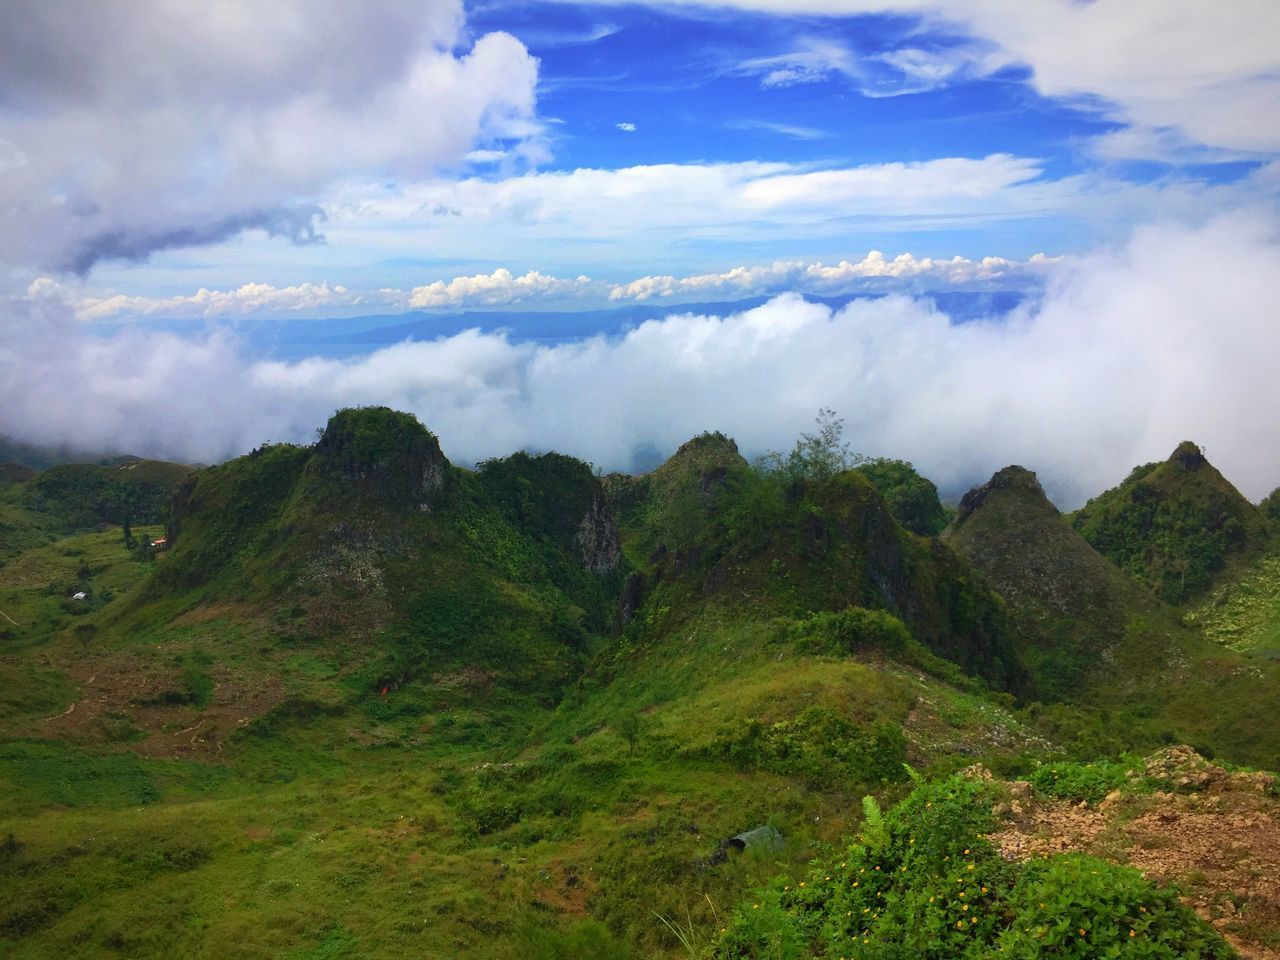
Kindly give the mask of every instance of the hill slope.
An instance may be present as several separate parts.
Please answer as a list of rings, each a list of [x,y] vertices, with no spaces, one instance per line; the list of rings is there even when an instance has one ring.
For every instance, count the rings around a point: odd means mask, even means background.
[[[1122,569],[1147,583],[1160,598],[1171,603],[1183,603],[1205,593],[1215,582],[1255,560],[1269,541],[1269,528],[1262,514],[1213,467],[1194,443],[1184,441],[1165,462],[1136,467],[1121,485],[1094,498],[1072,516],[1071,523],[1093,547]]]

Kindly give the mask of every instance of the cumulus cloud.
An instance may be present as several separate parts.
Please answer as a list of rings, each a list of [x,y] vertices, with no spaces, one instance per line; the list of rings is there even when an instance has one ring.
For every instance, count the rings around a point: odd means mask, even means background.
[[[632,122],[620,122],[615,125],[618,129],[624,132],[632,133],[637,131],[637,125]]]
[[[1047,270],[1063,260],[1040,253],[1022,262],[999,257],[938,259],[903,253],[890,259],[875,249],[858,261],[843,260],[831,265],[800,260],[778,261],[768,265],[738,266],[724,272],[689,276],[646,276],[613,285],[583,275],[565,280],[533,269],[520,276],[503,267],[488,273],[438,280],[406,290],[395,288],[360,291],[322,281],[279,287],[257,281],[227,291],[201,288],[192,294],[158,297],[112,293],[97,295],[65,286],[51,277],[40,277],[29,287],[28,296],[60,297],[71,307],[77,320],[91,321],[114,317],[210,318],[247,315],[270,316],[310,312],[328,315],[349,308],[378,309],[447,309],[481,306],[510,306],[534,303],[665,299],[674,301],[710,295],[747,296],[785,290],[831,294],[867,289],[902,289],[915,280],[933,291],[996,283],[1017,286],[1041,282]]]
[[[349,290],[341,284],[305,283],[283,287],[250,282],[232,290],[224,291],[201,288],[193,294],[161,298],[119,294],[101,297],[64,295],[77,320],[90,321],[119,316],[205,317],[242,316],[267,312],[282,313],[305,311],[322,311],[335,307],[356,306],[369,302],[367,298]],[[62,289],[52,278],[41,277],[31,285],[29,295],[49,290],[51,286]]]
[[[466,462],[522,448],[560,449],[609,468],[628,467],[638,449],[668,450],[705,428],[725,430],[748,451],[787,447],[822,405],[836,408],[846,419],[848,437],[863,452],[908,458],[954,493],[1012,461],[1037,470],[1060,505],[1068,507],[1121,479],[1132,465],[1167,455],[1181,439],[1194,438],[1246,493],[1256,498],[1280,482],[1280,439],[1272,412],[1280,401],[1280,340],[1274,332],[1274,305],[1280,301],[1280,238],[1267,220],[1234,215],[1200,227],[1154,226],[1139,230],[1126,246],[1070,262],[1056,273],[1044,297],[1004,322],[953,324],[929,302],[902,296],[854,303],[838,312],[787,293],[754,310],[725,317],[678,314],[643,324],[624,336],[543,347],[474,331],[429,342],[399,344],[356,359],[266,363],[242,358],[231,336],[217,332],[192,339],[130,330],[109,339],[87,335],[48,283],[5,305],[0,346],[0,432],[42,442],[60,441],[211,461],[267,440],[306,440],[338,405],[381,403],[412,411],[438,432],[449,455]]]
[[[811,293],[837,293],[856,288],[863,281],[903,281],[924,279],[941,286],[952,287],[995,280],[1022,282],[1042,276],[1048,268],[1061,262],[1061,258],[1037,254],[1025,261],[1015,261],[1000,257],[935,259],[904,253],[888,260],[880,251],[872,250],[860,261],[843,260],[833,265],[796,260],[775,262],[767,266],[737,267],[725,272],[676,278],[672,276],[646,276],[625,284],[615,285],[610,292],[610,300],[635,300],[716,294],[746,295],[772,292],[783,288]]]
[[[590,278],[585,276],[566,280],[533,271],[517,277],[507,268],[498,268],[492,274],[458,277],[448,282],[438,281],[414,288],[407,299],[407,305],[414,308],[432,308],[471,305],[505,305],[525,303],[531,301],[578,296],[592,289],[593,284]]]
[[[5,4],[0,13],[0,211],[7,225],[0,235],[0,258],[13,264],[51,266],[84,273],[103,259],[139,260],[158,250],[219,242],[248,229],[303,242],[315,240],[319,193],[338,177],[427,176],[489,142],[537,153],[539,133],[533,104],[538,65],[521,43],[503,32],[467,39],[461,0],[375,0],[357,7],[339,0],[280,0],[267,5],[231,0],[212,6],[150,0],[70,0],[56,4]]]

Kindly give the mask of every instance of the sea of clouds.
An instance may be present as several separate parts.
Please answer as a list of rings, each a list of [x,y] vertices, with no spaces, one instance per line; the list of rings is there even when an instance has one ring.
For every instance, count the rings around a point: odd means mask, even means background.
[[[412,412],[439,435],[448,456],[464,464],[522,449],[564,451],[608,470],[636,468],[703,430],[724,430],[748,453],[788,448],[821,407],[834,408],[845,421],[846,438],[863,454],[908,459],[953,496],[1010,462],[1036,469],[1053,499],[1065,510],[1120,480],[1134,464],[1167,456],[1182,439],[1193,439],[1246,494],[1256,499],[1280,483],[1280,326],[1280,238],[1270,218],[1236,213],[1199,225],[1143,226],[1123,245],[1064,263],[1051,275],[1044,297],[1001,320],[954,324],[927,300],[903,295],[833,309],[788,292],[757,308],[724,317],[673,313],[624,334],[555,345],[516,343],[500,333],[466,332],[432,341],[402,343],[355,358],[271,362],[249,356],[231,331],[215,329],[187,336],[128,328],[108,339],[90,333],[53,285],[5,302],[0,327],[0,432],[20,439],[210,462],[246,452],[262,442],[309,442],[330,414],[341,406],[381,404]]]

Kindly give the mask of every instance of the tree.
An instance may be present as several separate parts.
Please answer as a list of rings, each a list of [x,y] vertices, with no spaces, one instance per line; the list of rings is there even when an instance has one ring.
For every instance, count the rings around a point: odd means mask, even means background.
[[[127,509],[125,513],[123,525],[123,542],[127,549],[132,550],[135,544],[131,528],[131,511]]]
[[[756,461],[756,468],[767,474],[781,475],[789,480],[822,480],[862,463],[866,458],[852,450],[850,445],[843,441],[844,422],[833,409],[821,408],[816,417],[817,433],[802,433],[791,452],[785,456],[775,451],[768,452]]]
[[[634,749],[641,733],[641,722],[639,714],[634,712],[629,712],[622,715],[615,724],[615,728],[620,736],[627,742],[629,750],[629,757],[634,756]]]

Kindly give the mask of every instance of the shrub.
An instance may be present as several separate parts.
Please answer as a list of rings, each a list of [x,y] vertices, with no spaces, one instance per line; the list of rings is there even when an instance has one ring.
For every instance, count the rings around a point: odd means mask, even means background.
[[[995,826],[990,813],[995,787],[958,778],[918,786],[903,802],[864,831],[876,846],[855,840],[839,858],[816,861],[803,880],[780,876],[738,906],[712,952],[716,960],[786,957],[845,958],[863,960],[912,957],[921,960],[978,960],[995,956],[1025,958],[1226,958],[1234,955],[1212,929],[1178,902],[1175,891],[1158,888],[1136,871],[1077,854],[1019,864],[1005,862],[984,836]]]
[[[1027,863],[1007,900],[1016,918],[998,940],[1000,955],[1012,958],[1061,958],[1065,960],[1088,960],[1099,957],[1156,958],[1163,960],[1226,958],[1235,955],[1211,928],[1178,901],[1175,890],[1157,888],[1136,870],[1080,854],[1071,854]]]
[[[1039,764],[1029,777],[1031,783],[1040,792],[1056,798],[1095,803],[1105,798],[1107,794],[1125,784],[1127,769],[1125,764],[1108,761],[1098,761],[1086,763],[1060,762]]]
[[[822,612],[786,627],[786,636],[794,641],[800,651],[812,653],[850,653],[867,649],[879,649],[891,655],[903,653],[912,639],[904,623],[884,611],[852,607],[836,613]]]
[[[811,783],[824,786],[849,781],[867,784],[894,783],[905,779],[906,742],[899,725],[885,723],[865,726],[823,707],[810,707],[793,719],[766,724],[753,720],[722,733],[705,753],[729,760],[741,769],[759,769],[787,775],[801,776]]]

